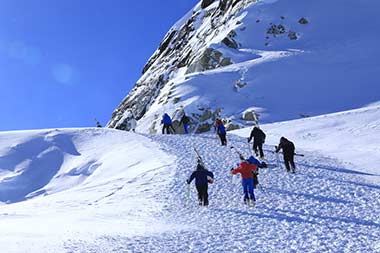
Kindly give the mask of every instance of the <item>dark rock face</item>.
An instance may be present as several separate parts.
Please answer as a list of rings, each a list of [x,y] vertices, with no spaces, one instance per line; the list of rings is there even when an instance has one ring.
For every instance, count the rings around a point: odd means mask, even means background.
[[[202,0],[201,7],[202,9],[206,8],[214,2],[214,0]]]
[[[306,18],[302,17],[298,22],[301,24],[308,24],[309,22]]]
[[[236,32],[232,31],[222,40],[222,44],[223,43],[227,46],[231,48],[236,49],[238,48],[238,44],[234,39],[234,38],[236,34]]]

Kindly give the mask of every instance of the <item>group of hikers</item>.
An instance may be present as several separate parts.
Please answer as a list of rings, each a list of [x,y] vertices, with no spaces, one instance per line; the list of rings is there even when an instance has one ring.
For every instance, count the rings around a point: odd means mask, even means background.
[[[230,170],[232,175],[241,174],[244,199],[243,197],[244,203],[253,206],[255,205],[256,201],[254,190],[259,184],[258,177],[258,172],[259,168],[267,168],[267,165],[264,161],[264,156],[263,145],[265,142],[266,135],[256,122],[247,140],[249,144],[253,139],[253,151],[255,156],[251,155],[248,159],[245,159],[242,154],[237,151],[241,160],[239,166]],[[195,179],[195,184],[198,194],[199,205],[208,206],[208,184],[212,184],[214,181],[214,176],[212,172],[207,170],[199,154],[197,154],[197,161],[196,170],[191,174],[190,178],[186,181],[188,185]],[[295,165],[294,161],[295,151],[295,144],[284,137],[281,137],[279,144],[275,148],[275,152],[278,153],[282,150],[284,162],[287,172],[295,173]],[[220,118],[217,118],[213,126],[214,127],[214,131],[218,136],[222,146],[227,146],[226,129],[223,122]],[[174,134],[176,131],[173,126],[173,122],[170,116],[166,113],[164,113],[161,122],[162,126],[162,134]],[[179,124],[183,126],[183,132],[188,135],[189,131],[190,119],[183,111]],[[133,113],[129,113],[126,117],[128,121],[129,130],[135,131],[136,125],[136,121]],[[100,123],[96,119],[97,127],[101,127]]]
[[[259,168],[267,168],[267,165],[264,161],[263,143],[264,144],[266,135],[261,128],[257,125],[253,127],[250,135],[247,139],[249,144],[253,138],[253,150],[255,154],[260,159],[256,159],[252,154],[248,159],[244,158],[242,154],[236,151],[239,154],[240,162],[239,166],[231,169],[231,175],[241,174],[242,182],[241,180],[244,195],[243,200],[245,204],[252,206],[256,205],[256,200],[254,190],[259,185],[258,176],[258,172]],[[214,183],[214,176],[212,172],[207,170],[200,156],[198,154],[196,170],[192,173],[190,177],[186,182],[189,185],[195,178],[195,185],[198,192],[198,197],[199,205],[204,206],[208,206],[209,203],[208,198],[208,184]],[[287,172],[295,173],[295,165],[294,161],[295,151],[295,147],[294,143],[284,137],[281,137],[278,146],[275,147],[275,153],[278,153],[282,150],[285,165]],[[223,146],[227,145],[226,136],[226,132],[222,122],[217,121],[214,126],[220,138]]]

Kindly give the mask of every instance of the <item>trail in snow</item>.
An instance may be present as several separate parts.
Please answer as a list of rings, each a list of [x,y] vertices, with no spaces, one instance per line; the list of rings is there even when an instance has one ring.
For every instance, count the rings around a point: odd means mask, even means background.
[[[105,236],[91,242],[75,241],[66,241],[66,250],[79,252],[208,252],[380,252],[380,217],[379,213],[380,201],[380,186],[367,183],[358,172],[343,167],[336,160],[316,156],[312,153],[305,153],[305,158],[296,157],[297,174],[288,174],[282,169],[275,167],[275,155],[267,151],[266,156],[270,168],[261,171],[259,177],[264,189],[255,191],[257,202],[256,208],[246,208],[242,202],[242,190],[238,178],[233,179],[229,171],[239,161],[238,156],[227,147],[220,146],[219,141],[215,136],[209,135],[185,136],[170,136],[156,135],[148,137],[161,144],[164,151],[176,156],[177,167],[174,178],[167,190],[157,188],[155,198],[168,200],[161,214],[168,223],[174,223],[182,229],[157,234],[153,236],[137,236],[133,237],[117,236]],[[191,201],[186,200],[185,181],[195,167],[196,161],[192,149],[193,145],[197,147],[207,167],[214,172],[216,181],[209,188],[210,208],[201,208],[197,206],[195,186],[191,186]],[[228,141],[248,156],[246,139],[229,135]],[[165,175],[158,175],[164,180],[171,180]],[[274,147],[266,146],[267,150]]]

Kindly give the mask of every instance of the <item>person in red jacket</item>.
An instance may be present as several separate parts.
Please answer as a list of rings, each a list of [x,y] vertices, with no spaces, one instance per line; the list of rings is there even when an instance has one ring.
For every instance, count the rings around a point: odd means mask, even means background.
[[[231,173],[234,175],[238,173],[240,173],[242,177],[242,184],[244,195],[244,203],[249,205],[250,201],[254,206],[256,202],[256,199],[254,193],[254,187],[253,174],[258,170],[258,166],[256,164],[252,164],[247,161],[242,159],[242,161],[238,167],[234,169],[231,169]]]

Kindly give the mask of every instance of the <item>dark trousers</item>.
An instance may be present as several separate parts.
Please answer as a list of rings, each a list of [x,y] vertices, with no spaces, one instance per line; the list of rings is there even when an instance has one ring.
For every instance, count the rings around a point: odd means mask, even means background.
[[[258,154],[258,149],[260,153],[260,157],[264,157],[263,148],[263,143],[255,141],[254,141],[253,145],[253,149],[256,155]]]
[[[291,169],[291,168],[295,170],[294,155],[295,154],[284,154],[284,161],[287,171],[290,171]]]
[[[196,188],[198,192],[198,196],[199,204],[200,205],[208,206],[209,202],[208,201],[208,185],[206,184],[204,185],[196,185]]]
[[[175,133],[175,129],[173,128],[172,124],[164,124],[162,130],[162,134],[163,134],[165,133],[165,129],[166,130],[166,134],[171,134],[171,131],[172,129],[173,133]]]
[[[219,137],[221,141],[221,145],[224,146],[226,146],[227,145],[226,134],[218,134]]]

